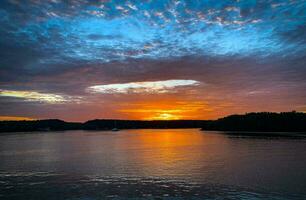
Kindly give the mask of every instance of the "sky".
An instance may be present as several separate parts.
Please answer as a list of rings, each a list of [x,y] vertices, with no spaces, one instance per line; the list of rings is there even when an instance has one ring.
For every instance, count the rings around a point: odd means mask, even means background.
[[[2,0],[0,4],[0,120],[17,120],[58,118],[68,121],[84,121],[101,118],[116,119],[166,120],[173,119],[215,119],[236,113],[269,111],[273,112],[296,111],[306,112],[306,0],[166,0],[70,0]]]

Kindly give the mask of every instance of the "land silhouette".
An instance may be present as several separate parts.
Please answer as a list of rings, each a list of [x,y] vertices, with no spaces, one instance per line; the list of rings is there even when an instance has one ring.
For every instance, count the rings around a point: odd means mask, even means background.
[[[202,128],[206,130],[234,131],[243,131],[266,132],[276,132],[280,131],[289,132],[302,132],[306,131],[306,114],[304,113],[292,111],[292,112],[273,113],[269,112],[253,113],[249,113],[242,115],[232,115],[212,121],[207,122]]]
[[[251,132],[287,132],[306,133],[306,114],[304,113],[292,111],[292,112],[273,113],[269,112],[249,113],[242,115],[232,115],[215,120],[155,120],[151,121],[135,120],[98,119],[88,121],[84,123],[67,122],[57,119],[53,119],[30,121],[0,121],[0,132],[21,132],[44,131],[84,130],[110,130],[115,128],[120,129],[150,129],[197,128],[201,128],[202,130],[221,131],[228,131],[234,134],[238,134],[247,135]]]

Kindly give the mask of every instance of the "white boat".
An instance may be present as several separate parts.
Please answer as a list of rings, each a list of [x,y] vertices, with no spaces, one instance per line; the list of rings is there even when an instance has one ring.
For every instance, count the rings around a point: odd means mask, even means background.
[[[115,120],[114,122],[114,129],[113,127],[112,131],[120,131],[118,130],[120,129],[116,128],[117,124]]]

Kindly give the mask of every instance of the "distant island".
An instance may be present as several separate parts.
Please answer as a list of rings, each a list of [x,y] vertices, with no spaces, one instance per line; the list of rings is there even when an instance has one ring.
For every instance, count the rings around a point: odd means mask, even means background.
[[[153,121],[133,120],[98,119],[88,121],[84,123],[67,122],[57,119],[53,119],[30,121],[0,121],[0,132],[21,132],[44,131],[53,131],[76,130],[110,130],[114,128],[123,129],[152,129],[195,128],[201,128],[202,130],[225,131],[238,132],[236,133],[245,132],[291,132],[306,133],[306,114],[304,113],[292,111],[294,112],[270,113],[272,112],[249,113],[242,115],[232,115],[215,120],[157,120]]]

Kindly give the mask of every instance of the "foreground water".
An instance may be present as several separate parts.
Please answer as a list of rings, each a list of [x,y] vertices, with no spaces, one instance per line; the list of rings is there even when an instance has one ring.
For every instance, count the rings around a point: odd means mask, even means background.
[[[180,129],[176,130],[126,130],[117,132],[99,131],[88,132],[84,131],[72,131],[62,132],[5,134],[0,136],[0,199],[6,200],[23,199],[82,199],[86,200],[97,199],[306,199],[306,140],[285,138],[249,138],[231,137],[219,132],[205,132],[195,129]]]

